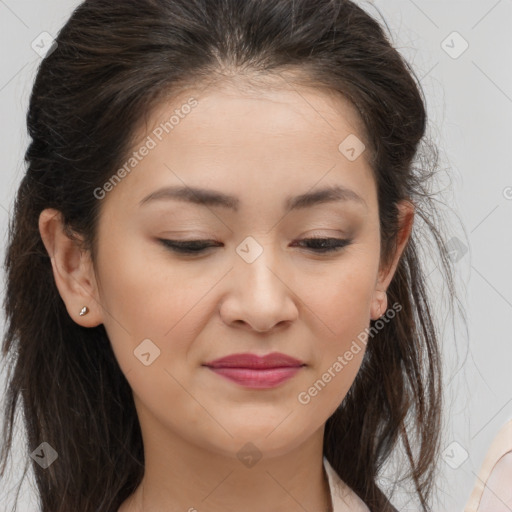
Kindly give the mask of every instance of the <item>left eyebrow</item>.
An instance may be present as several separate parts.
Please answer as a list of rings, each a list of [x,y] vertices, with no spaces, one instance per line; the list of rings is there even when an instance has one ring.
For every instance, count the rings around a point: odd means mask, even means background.
[[[215,190],[191,187],[174,186],[176,187],[165,187],[157,190],[151,193],[140,201],[139,207],[149,202],[160,200],[176,200],[183,201],[203,206],[214,206],[228,208],[238,212],[240,204],[240,200],[236,197]],[[369,208],[363,198],[353,190],[339,185],[329,187],[295,196],[290,196],[285,199],[284,205],[284,209],[288,211],[307,208],[315,205],[336,202],[340,201],[345,202],[352,202]]]

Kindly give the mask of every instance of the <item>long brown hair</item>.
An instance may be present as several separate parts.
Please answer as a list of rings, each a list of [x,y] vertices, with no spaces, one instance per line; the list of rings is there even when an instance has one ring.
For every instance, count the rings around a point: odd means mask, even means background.
[[[425,100],[413,71],[389,41],[381,25],[351,0],[88,0],[79,5],[56,38],[57,46],[40,64],[31,95],[27,121],[31,141],[25,156],[27,167],[14,204],[5,263],[7,276],[5,302],[7,327],[1,353],[10,362],[3,429],[2,476],[11,446],[17,402],[21,402],[30,452],[46,440],[58,453],[58,461],[45,470],[32,461],[42,512],[84,512],[115,511],[140,483],[144,472],[143,441],[130,387],[119,367],[103,325],[88,329],[78,325],[69,317],[53,278],[51,263],[37,227],[41,210],[52,207],[62,212],[69,234],[78,233],[84,238],[84,248],[94,253],[100,202],[94,194],[124,162],[138,124],[158,104],[184,85],[203,83],[228,71],[235,73],[273,75],[295,69],[303,81],[345,96],[357,108],[367,133],[372,166],[378,189],[382,258],[386,262],[396,246],[398,202],[406,198],[415,204],[417,220],[388,291],[389,302],[401,304],[401,313],[369,339],[362,366],[347,396],[325,425],[324,454],[341,478],[376,512],[394,509],[377,483],[383,467],[393,453],[403,450],[407,475],[422,510],[429,510],[441,429],[441,375],[437,332],[427,287],[427,277],[419,250],[432,240],[451,298],[455,297],[451,263],[441,234],[438,210],[428,188],[437,168],[435,147],[428,158],[419,159],[420,148],[427,148]]]

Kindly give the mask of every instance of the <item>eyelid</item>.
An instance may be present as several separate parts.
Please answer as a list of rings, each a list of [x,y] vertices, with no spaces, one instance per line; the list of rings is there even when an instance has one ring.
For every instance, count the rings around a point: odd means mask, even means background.
[[[205,254],[215,247],[224,244],[211,240],[204,240],[200,239],[190,240],[180,240],[158,239],[166,248],[178,254],[192,256]],[[305,250],[312,254],[323,255],[339,253],[343,249],[353,243],[353,238],[323,237],[317,237],[306,237],[293,241],[294,244],[300,243],[323,244],[319,247],[304,247]]]

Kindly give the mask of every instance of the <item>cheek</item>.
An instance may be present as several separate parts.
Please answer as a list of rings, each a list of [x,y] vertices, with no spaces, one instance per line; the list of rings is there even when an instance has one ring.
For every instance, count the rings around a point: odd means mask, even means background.
[[[214,272],[207,273],[197,271],[190,267],[185,272],[183,264],[177,265],[162,251],[148,243],[141,244],[140,239],[131,241],[128,234],[125,238],[120,235],[104,241],[102,247],[103,251],[98,258],[98,272],[101,285],[101,301],[104,311],[104,325],[119,363],[125,371],[141,364],[134,356],[134,352],[144,340],[148,339],[155,344],[160,352],[155,362],[156,366],[168,364],[177,354],[187,352],[190,342],[201,330],[208,314],[205,310],[209,303],[204,297],[206,292],[225,274],[225,269],[216,268]]]
[[[366,348],[367,334],[370,321],[370,309],[377,271],[377,263],[370,250],[364,254],[362,250],[352,252],[351,257],[340,259],[339,265],[333,266],[324,277],[315,276],[315,287],[308,286],[304,289],[306,310],[315,326],[315,339],[316,347],[314,361],[314,371],[308,380],[308,387],[302,390],[304,394],[298,399],[301,404],[309,404],[313,410],[318,408],[318,415],[328,409],[332,412],[339,406],[353,382],[359,370]]]
[[[102,303],[115,319],[126,324],[127,330],[139,332],[141,326],[149,330],[143,334],[155,334],[162,335],[162,329],[171,329],[173,317],[179,317],[193,298],[194,288],[198,285],[186,278],[179,268],[174,267],[170,259],[166,262],[165,253],[151,242],[130,236],[128,231],[124,237],[121,233],[103,242],[103,253],[98,257],[101,281]]]
[[[303,278],[300,295],[304,297],[303,301],[312,315],[317,318],[319,324],[324,329],[328,340],[336,344],[347,340],[350,335],[356,335],[368,325],[370,318],[370,308],[375,286],[376,274],[376,265],[373,257],[354,252],[350,257],[340,259],[339,263],[331,265],[328,271],[321,275],[316,274],[313,278]]]

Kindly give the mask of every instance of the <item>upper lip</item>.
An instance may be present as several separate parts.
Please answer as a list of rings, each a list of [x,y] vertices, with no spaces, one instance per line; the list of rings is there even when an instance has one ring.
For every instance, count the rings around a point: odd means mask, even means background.
[[[203,364],[212,368],[237,368],[264,369],[290,367],[299,367],[304,365],[305,363],[297,359],[282,353],[276,352],[261,356],[249,353],[242,353],[232,354]]]

